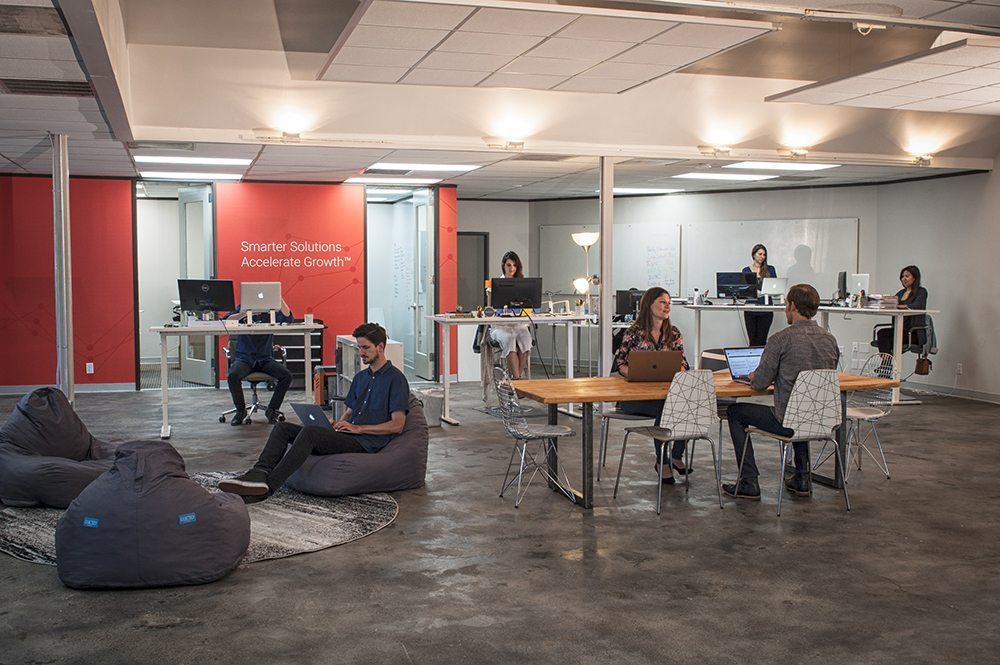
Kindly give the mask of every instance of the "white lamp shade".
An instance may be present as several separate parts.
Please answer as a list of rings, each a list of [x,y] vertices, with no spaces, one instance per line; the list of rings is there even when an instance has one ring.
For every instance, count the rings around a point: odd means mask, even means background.
[[[590,282],[586,277],[582,277],[574,280],[573,285],[577,293],[581,294],[585,294],[589,292],[590,286]]]
[[[578,232],[572,234],[572,238],[575,243],[582,247],[587,248],[596,243],[599,237],[599,232]]]

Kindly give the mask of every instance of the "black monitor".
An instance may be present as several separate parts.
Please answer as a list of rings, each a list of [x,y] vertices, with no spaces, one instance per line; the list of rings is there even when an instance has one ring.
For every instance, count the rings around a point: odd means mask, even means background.
[[[626,290],[616,290],[616,299],[615,314],[621,316],[636,315],[638,312],[639,304],[644,291],[636,289],[630,289]]]
[[[717,272],[716,287],[717,294],[722,297],[730,297],[738,299],[749,299],[757,297],[757,280],[756,275],[750,272]]]
[[[847,272],[845,271],[838,272],[837,292],[836,299],[843,300],[848,297]]]
[[[232,280],[196,279],[178,279],[178,287],[181,309],[188,312],[223,311],[230,311],[235,309],[234,289]]]
[[[496,309],[506,308],[517,309],[541,308],[542,304],[542,278],[508,278],[496,277],[491,279],[491,304]]]

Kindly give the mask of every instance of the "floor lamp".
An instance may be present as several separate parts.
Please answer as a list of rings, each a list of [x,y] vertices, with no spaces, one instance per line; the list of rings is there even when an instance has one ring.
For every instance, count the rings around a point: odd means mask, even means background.
[[[572,234],[573,241],[582,248],[585,254],[585,268],[584,277],[575,279],[573,283],[577,292],[586,297],[588,317],[592,312],[591,291],[591,284],[598,284],[598,277],[591,274],[589,266],[589,248],[596,243],[600,236],[599,232],[578,232]],[[592,327],[588,325],[588,374],[592,375]]]

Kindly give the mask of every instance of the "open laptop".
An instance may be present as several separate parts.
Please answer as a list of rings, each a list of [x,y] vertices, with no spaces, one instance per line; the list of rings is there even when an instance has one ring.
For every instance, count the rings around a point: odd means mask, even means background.
[[[761,295],[782,296],[787,292],[787,278],[771,278],[770,277],[762,279],[762,287],[760,293]]]
[[[333,426],[328,417],[328,412],[324,411],[320,405],[308,403],[292,403],[291,407],[299,418],[304,427],[314,426],[333,430]]]
[[[241,286],[241,298],[240,303],[241,311],[266,312],[270,310],[281,310],[281,282],[243,282]]]
[[[742,347],[740,348],[725,348],[724,351],[729,368],[732,380],[738,382],[746,384],[750,384],[749,374],[756,370],[759,365],[761,357],[765,347]]]
[[[642,351],[634,350],[628,354],[628,375],[625,379],[630,382],[671,382],[676,373],[682,369],[683,353],[679,351]]]

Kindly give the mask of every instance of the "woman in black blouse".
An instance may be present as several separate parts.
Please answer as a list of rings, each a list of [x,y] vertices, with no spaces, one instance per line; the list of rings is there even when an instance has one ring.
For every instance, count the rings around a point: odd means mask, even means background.
[[[923,310],[927,308],[928,291],[921,285],[921,274],[919,268],[913,264],[902,268],[899,278],[903,288],[896,293],[899,300],[899,307],[908,309]],[[913,344],[923,346],[926,340],[925,315],[903,316],[903,338],[904,344]],[[878,349],[882,353],[892,353],[894,328],[883,328],[878,330],[876,337]],[[914,332],[913,327],[919,328]]]
[[[614,357],[612,371],[628,377],[628,355],[632,350],[653,351],[671,350],[684,352],[683,341],[680,331],[670,323],[670,294],[662,287],[651,287],[644,292],[641,298],[637,318],[624,333],[621,344]],[[683,458],[686,447],[686,440],[674,441],[671,453],[671,463],[663,465],[661,482],[674,485],[673,469],[683,476],[691,471],[684,466]],[[655,417],[655,424],[659,427],[663,406],[663,400],[644,400],[640,401],[624,401],[619,403],[619,408],[626,413]],[[661,462],[663,441],[655,440],[657,467]],[[682,369],[688,369],[686,358],[682,363]]]

